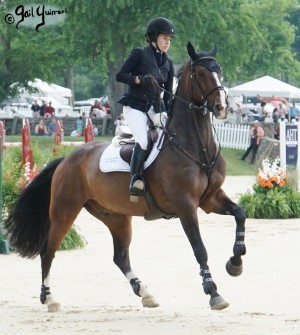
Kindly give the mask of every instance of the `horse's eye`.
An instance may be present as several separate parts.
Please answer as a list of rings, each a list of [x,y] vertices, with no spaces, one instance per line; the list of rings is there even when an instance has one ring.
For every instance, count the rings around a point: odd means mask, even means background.
[[[205,71],[201,69],[197,71],[197,75],[201,77],[204,77],[205,75]]]

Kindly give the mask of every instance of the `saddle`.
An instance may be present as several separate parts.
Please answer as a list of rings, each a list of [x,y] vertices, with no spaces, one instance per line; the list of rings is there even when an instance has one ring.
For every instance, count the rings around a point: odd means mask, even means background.
[[[120,154],[121,158],[129,164],[130,164],[132,154],[135,143],[133,136],[129,137],[127,133],[124,138],[123,136],[122,138],[122,133],[118,136],[119,144],[120,146],[121,144]],[[157,140],[158,139],[158,135],[156,127],[153,127],[149,129],[147,133],[148,141],[147,151],[146,158],[147,159],[152,149],[154,144]],[[127,141],[130,140],[130,142]]]

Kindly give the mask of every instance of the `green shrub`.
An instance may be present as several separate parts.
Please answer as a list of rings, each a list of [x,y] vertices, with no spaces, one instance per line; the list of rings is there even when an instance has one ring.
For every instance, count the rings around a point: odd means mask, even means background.
[[[2,197],[2,220],[6,219],[9,212],[14,204],[22,189],[22,183],[20,183],[21,179],[24,179],[24,167],[22,164],[22,155],[21,148],[15,147],[10,148],[6,148],[3,159]],[[53,146],[48,147],[47,149],[41,148],[39,144],[34,144],[32,147],[34,163],[40,171],[49,161],[54,160]],[[75,226],[72,227],[64,239],[60,246],[59,250],[67,250],[77,248],[82,248],[85,244],[85,240],[78,234]],[[74,147],[61,147],[59,151],[60,156],[65,156],[74,150]]]

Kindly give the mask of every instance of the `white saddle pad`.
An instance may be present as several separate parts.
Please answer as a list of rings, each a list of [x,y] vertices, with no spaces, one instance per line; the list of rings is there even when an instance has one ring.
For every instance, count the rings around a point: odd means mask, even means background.
[[[100,160],[99,167],[102,172],[130,172],[130,165],[121,158],[120,153],[122,146],[117,146],[110,144],[105,150],[102,155]],[[159,153],[160,149],[157,147],[163,143],[163,138],[164,134],[161,128],[158,131],[158,138],[155,144],[154,144],[151,152],[144,164],[144,170],[152,164]]]

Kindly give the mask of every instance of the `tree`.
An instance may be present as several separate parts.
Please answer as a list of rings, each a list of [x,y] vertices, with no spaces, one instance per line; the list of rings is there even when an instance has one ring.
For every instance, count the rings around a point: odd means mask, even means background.
[[[22,82],[39,77],[44,80],[56,79],[56,81],[63,81],[66,86],[73,89],[73,81],[85,89],[80,80],[102,91],[106,85],[114,115],[120,113],[121,107],[116,101],[124,91],[124,85],[116,82],[115,77],[119,67],[133,47],[145,45],[144,34],[148,20],[158,16],[165,16],[174,22],[178,38],[172,40],[169,56],[176,63],[184,63],[187,59],[186,45],[190,39],[198,50],[209,50],[216,44],[219,50],[217,56],[219,62],[222,66],[224,79],[230,85],[266,74],[298,84],[299,64],[291,48],[295,36],[295,28],[290,21],[290,15],[297,12],[297,0],[225,0],[184,0],[172,2],[163,0],[153,0],[150,4],[149,0],[92,0],[87,2],[75,0],[51,0],[42,2],[67,9],[67,18],[63,23],[37,32],[33,29],[24,28],[19,30],[0,21],[0,53],[1,75],[0,94],[7,93],[7,86],[16,81]],[[0,8],[0,14],[4,16],[7,11],[6,4]],[[14,0],[10,0],[10,6],[19,4]],[[298,23],[294,15],[293,24]],[[92,87],[85,92],[93,92]]]

